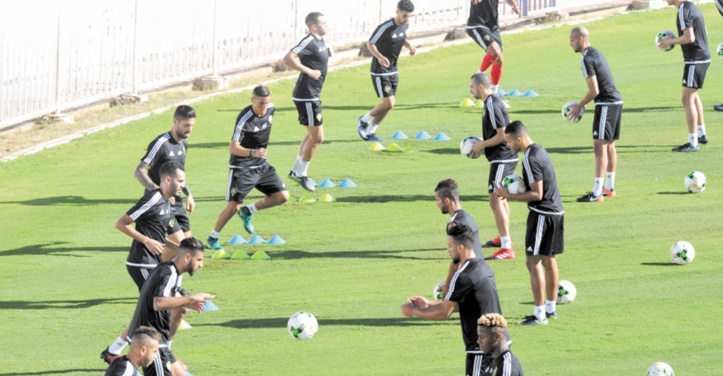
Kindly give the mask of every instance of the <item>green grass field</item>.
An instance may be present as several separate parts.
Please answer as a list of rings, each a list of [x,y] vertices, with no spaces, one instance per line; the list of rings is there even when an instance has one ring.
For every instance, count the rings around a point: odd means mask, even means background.
[[[270,254],[272,261],[210,260],[196,276],[184,280],[186,290],[213,292],[220,311],[187,314],[193,329],[179,332],[173,350],[194,375],[460,375],[464,368],[464,350],[457,316],[443,323],[403,318],[398,307],[411,295],[430,295],[436,283],[445,278],[448,262],[443,228],[449,217],[439,214],[432,191],[439,179],[453,177],[460,183],[463,205],[478,221],[484,241],[497,233],[486,196],[487,162],[462,158],[457,149],[460,138],[480,132],[480,110],[457,107],[468,94],[468,78],[478,65],[483,52],[472,43],[402,59],[398,104],[377,133],[388,140],[397,129],[411,136],[422,130],[447,133],[454,141],[399,141],[400,146],[416,145],[418,152],[408,154],[374,153],[356,136],[355,119],[378,102],[370,86],[367,65],[331,72],[323,92],[327,140],[309,167],[314,180],[352,178],[359,188],[327,190],[338,200],[334,203],[288,204],[254,216],[256,229],[261,236],[282,235],[287,245],[226,247],[251,253],[262,249]],[[537,90],[539,98],[510,98],[510,117],[528,124],[532,138],[550,151],[566,210],[566,252],[558,258],[562,278],[574,282],[579,292],[575,303],[557,308],[560,318],[546,327],[510,327],[515,352],[528,375],[643,375],[654,360],[670,363],[678,375],[718,375],[723,356],[720,309],[723,305],[720,240],[723,188],[721,115],[707,109],[723,99],[722,61],[712,61],[702,93],[710,142],[698,154],[671,154],[670,148],[686,141],[685,117],[680,102],[681,48],[665,53],[654,48],[653,37],[661,29],[675,29],[675,10],[671,7],[659,11],[622,15],[587,23],[593,45],[605,53],[625,102],[617,179],[618,197],[599,204],[578,204],[574,200],[592,187],[594,161],[590,134],[591,110],[577,126],[562,121],[559,108],[568,100],[580,100],[586,89],[580,70],[580,57],[568,45],[569,25],[506,36],[503,89]],[[2,224],[0,228],[0,375],[99,375],[106,367],[97,355],[121,332],[133,313],[137,291],[123,265],[131,241],[113,227],[116,220],[141,196],[142,190],[132,173],[151,138],[170,129],[172,115],[167,112],[27,157],[0,165]],[[198,204],[192,218],[194,235],[205,240],[223,206],[227,175],[228,145],[237,113],[248,104],[249,93],[217,97],[194,106],[199,114],[190,145],[186,172]],[[527,212],[524,203],[512,203],[512,229],[518,259],[493,263],[504,314],[513,322],[532,311],[532,299],[522,250]],[[298,125],[291,97],[292,80],[270,86],[277,109],[268,159],[284,177],[291,167],[305,129]],[[321,328],[312,342],[294,341],[286,332],[286,319],[300,309],[316,314]],[[668,255],[671,244],[684,238],[694,245],[698,255],[691,265],[673,266]],[[703,5],[712,49],[723,39],[721,21],[713,4]],[[694,169],[707,174],[709,186],[701,195],[685,194],[683,177]],[[244,230],[236,219],[221,233],[224,242]],[[285,177],[293,197],[304,192]]]

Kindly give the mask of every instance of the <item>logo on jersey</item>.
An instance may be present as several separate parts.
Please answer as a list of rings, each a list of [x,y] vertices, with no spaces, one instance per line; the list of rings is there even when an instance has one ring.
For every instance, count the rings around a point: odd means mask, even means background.
[[[394,39],[398,37],[398,36],[395,32],[392,36],[392,39]]]
[[[391,86],[387,85],[383,88],[383,89],[385,93],[390,93],[391,91]]]
[[[175,156],[174,152],[172,151],[170,151],[169,156],[173,157],[174,156]]]
[[[324,51],[325,48],[322,46],[321,45],[318,49],[319,52]]]

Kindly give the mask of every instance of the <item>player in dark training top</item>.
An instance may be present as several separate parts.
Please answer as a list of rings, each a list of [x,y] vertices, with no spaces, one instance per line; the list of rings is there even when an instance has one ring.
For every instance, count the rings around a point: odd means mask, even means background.
[[[478,157],[483,151],[490,165],[489,175],[487,184],[490,204],[498,231],[498,237],[488,241],[486,245],[500,247],[500,250],[487,259],[492,260],[510,260],[515,258],[509,227],[510,209],[507,201],[494,194],[494,188],[515,171],[518,161],[517,153],[511,151],[505,142],[504,135],[505,126],[509,123],[509,116],[502,98],[493,92],[490,78],[486,73],[480,72],[473,75],[470,80],[470,91],[476,99],[482,99],[485,104],[482,119],[482,132],[483,140],[475,143],[472,149],[472,157]]]
[[[157,355],[159,347],[160,333],[153,328],[146,326],[140,326],[134,332],[131,338],[131,345],[128,354],[119,358],[112,362],[109,368],[105,371],[104,376],[136,376],[138,367],[147,367],[153,362]]]
[[[185,169],[185,162],[188,146],[187,139],[190,135],[196,120],[196,112],[191,106],[181,105],[176,108],[173,119],[173,126],[170,131],[158,136],[148,145],[146,153],[141,160],[134,174],[137,180],[149,191],[156,189],[160,186],[160,176],[159,171],[161,166],[168,161],[178,161]],[[186,210],[191,214],[195,207],[195,202],[186,182],[183,191],[187,199],[185,209],[180,195],[174,196],[174,201],[170,208],[174,219],[174,227],[168,234],[175,243],[179,243],[182,239],[192,236],[190,222]],[[164,260],[170,260],[174,255],[170,252],[164,256]]]
[[[581,110],[591,101],[595,100],[595,111],[592,128],[592,137],[594,141],[595,167],[595,177],[592,191],[579,198],[577,202],[603,202],[603,196],[612,197],[616,196],[614,184],[617,162],[615,142],[619,139],[623,101],[621,94],[617,89],[607,61],[601,52],[590,45],[589,32],[585,27],[576,27],[571,30],[569,37],[571,46],[575,52],[582,54],[581,68],[588,87],[588,91],[578,104],[572,107],[568,118],[572,119],[578,117]]]
[[[505,335],[507,326],[507,322],[502,315],[495,313],[488,313],[479,318],[477,330],[478,336],[478,344],[481,351],[485,354],[479,367],[479,372],[473,375],[478,376],[523,376],[524,372],[518,359],[509,349]]]
[[[490,73],[493,93],[497,93],[499,83],[501,79],[503,66],[503,52],[498,19],[498,0],[471,0],[470,13],[467,23],[466,32],[478,45],[484,49],[486,53],[479,67],[478,72],[485,72],[491,65],[492,68]],[[519,15],[520,11],[515,0],[506,0],[507,3],[511,5],[514,12]]]
[[[526,192],[519,194],[510,194],[504,186],[499,185],[495,193],[506,199],[523,201],[527,202],[529,210],[525,243],[526,251],[526,263],[530,276],[535,308],[533,315],[527,316],[519,324],[531,326],[536,325],[547,325],[549,317],[557,318],[556,304],[559,275],[555,256],[564,252],[564,211],[556,180],[555,172],[547,151],[541,146],[532,141],[525,126],[519,121],[514,121],[505,128],[505,138],[512,151],[524,153],[522,177],[527,188]]]
[[[703,106],[698,93],[698,89],[702,89],[708,67],[711,59],[708,42],[707,32],[701,11],[693,2],[681,0],[666,0],[669,5],[675,5],[678,10],[676,17],[676,24],[678,32],[678,37],[671,37],[660,40],[659,48],[664,49],[671,45],[680,44],[684,59],[684,68],[682,84],[682,100],[685,112],[688,129],[688,142],[671,150],[675,152],[699,152],[699,144],[707,144],[708,140],[705,129]]]
[[[416,49],[406,40],[407,36],[408,23],[414,12],[414,4],[409,0],[400,0],[397,5],[396,16],[378,26],[367,43],[367,47],[373,56],[370,72],[374,89],[378,98],[382,98],[382,102],[358,119],[358,134],[365,141],[384,141],[375,135],[378,127],[395,104],[395,96],[399,80],[397,66],[397,62],[403,46],[407,48],[412,56],[416,54]]]
[[[252,215],[258,211],[285,203],[289,198],[289,194],[285,185],[276,172],[275,168],[268,163],[266,158],[275,107],[270,101],[270,92],[266,86],[262,85],[255,87],[251,99],[252,104],[243,109],[236,119],[233,135],[229,147],[230,155],[229,170],[229,176],[226,199],[228,205],[222,210],[206,244],[213,250],[223,249],[218,239],[222,229],[234,215],[238,214],[242,221],[245,229],[249,234],[254,234],[254,227],[251,221]],[[264,198],[250,205],[242,206],[245,197],[254,187],[265,194]]]
[[[307,14],[305,22],[310,32],[284,57],[284,62],[288,67],[300,71],[293,93],[293,100],[298,111],[300,124],[306,127],[307,134],[301,143],[295,164],[288,176],[297,181],[306,190],[314,192],[316,188],[308,178],[307,169],[316,151],[324,139],[324,133],[321,101],[320,97],[323,85],[326,78],[329,58],[333,55],[333,51],[325,45],[323,37],[327,31],[327,25],[324,14],[317,12]]]

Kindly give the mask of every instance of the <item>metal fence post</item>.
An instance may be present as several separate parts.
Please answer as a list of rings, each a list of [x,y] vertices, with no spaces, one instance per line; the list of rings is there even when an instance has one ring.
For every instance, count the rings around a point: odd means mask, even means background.
[[[216,26],[218,22],[217,18],[217,0],[214,0],[213,21],[212,45],[212,76],[217,76],[217,48],[218,50],[217,41],[217,26]]]
[[[134,21],[133,38],[132,67],[132,91],[131,95],[138,95],[138,63],[137,59],[138,41],[138,0],[135,0],[134,9]]]
[[[55,91],[54,106],[55,108],[54,115],[58,115],[61,113],[60,108],[60,93],[61,87],[60,89],[61,61],[60,63],[61,55],[61,19],[62,5],[59,5],[58,8],[57,36],[56,53],[56,70]]]

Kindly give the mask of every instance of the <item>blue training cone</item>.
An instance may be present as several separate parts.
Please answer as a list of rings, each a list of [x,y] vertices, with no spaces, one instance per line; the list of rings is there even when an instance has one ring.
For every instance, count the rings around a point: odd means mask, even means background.
[[[283,238],[278,235],[273,235],[267,242],[267,244],[272,245],[281,245],[286,244],[286,242]]]
[[[265,241],[261,236],[257,235],[254,235],[248,242],[248,244],[250,244],[254,245],[266,243],[266,239]]]
[[[507,92],[501,88],[498,88],[498,90],[497,94],[501,96],[503,96],[507,95]]]
[[[404,140],[409,138],[403,131],[399,130],[392,135],[392,139],[399,140]]]
[[[244,238],[237,234],[238,235],[234,235],[228,242],[229,245],[239,245],[247,243],[247,242]]]
[[[434,138],[435,141],[450,141],[451,139],[448,135],[443,132],[439,132]]]
[[[432,136],[430,135],[425,131],[420,131],[415,137],[415,139],[422,140],[427,140],[432,139]]]
[[[217,311],[219,310],[218,306],[213,303],[213,302],[209,300],[204,302],[204,311],[207,312],[213,311]]]
[[[539,94],[535,91],[532,89],[529,90],[522,95],[525,97],[539,97]]]
[[[328,179],[324,179],[320,184],[315,187],[317,188],[332,188],[336,187],[336,184],[334,182],[327,178]]]
[[[356,188],[357,186],[357,184],[350,179],[348,178],[347,178],[343,180],[343,181],[339,183],[338,187],[343,188]]]
[[[514,89],[505,95],[513,97],[523,96],[523,93],[516,89]]]

